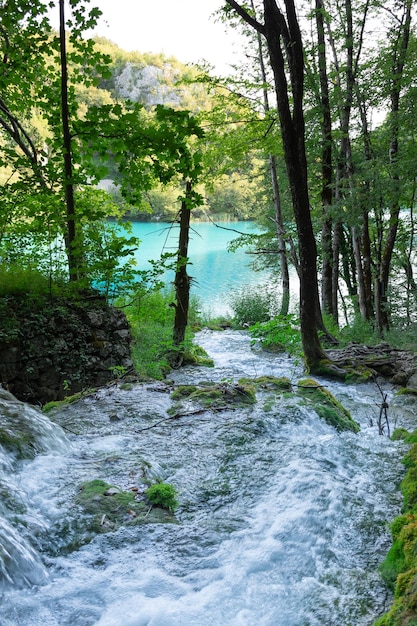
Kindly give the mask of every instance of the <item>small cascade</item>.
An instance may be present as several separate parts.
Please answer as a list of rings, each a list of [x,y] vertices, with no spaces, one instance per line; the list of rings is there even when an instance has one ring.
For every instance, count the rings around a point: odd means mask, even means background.
[[[321,381],[347,407],[361,427],[361,432],[338,432],[304,402],[288,394],[258,388],[256,404],[212,410],[187,406],[180,411],[170,393],[180,385],[198,385],[202,380],[230,386],[245,377],[284,376],[295,382],[302,375],[301,366],[284,355],[269,355],[253,349],[245,332],[201,332],[196,340],[215,361],[215,368],[187,367],[172,373],[171,381],[109,387],[54,411],[49,419],[38,410],[18,402],[5,392],[0,392],[1,421],[7,432],[0,454],[1,487],[0,524],[0,623],[4,626],[218,626],[318,626],[334,624],[370,626],[391,600],[377,569],[391,544],[387,524],[400,510],[401,500],[398,489],[404,445],[379,435],[370,418],[377,411],[379,392],[373,384],[350,385]],[[94,524],[80,503],[81,486],[101,480],[110,485],[109,496],[119,491],[141,494],[151,482],[162,481],[175,486],[180,504],[174,520],[153,519],[151,507],[139,524],[129,512],[116,528],[107,525],[118,504]],[[395,416],[399,427],[410,417],[398,410]]]
[[[46,531],[46,527],[41,517],[33,509],[29,494],[21,483],[19,475],[20,469],[36,456],[46,454],[52,463],[52,453],[68,449],[68,442],[61,427],[52,423],[41,411],[18,400],[5,390],[0,388],[0,492],[1,496],[0,507],[0,589],[11,587],[22,587],[46,583],[47,571],[41,557],[35,547],[37,535]]]

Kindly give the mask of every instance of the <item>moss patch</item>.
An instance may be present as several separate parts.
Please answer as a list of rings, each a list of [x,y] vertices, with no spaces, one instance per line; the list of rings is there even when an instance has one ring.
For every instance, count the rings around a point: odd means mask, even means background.
[[[290,379],[286,377],[262,376],[254,379],[244,378],[240,379],[239,383],[244,385],[247,384],[253,385],[257,389],[266,389],[272,391],[276,390],[281,391],[292,391],[292,384]]]
[[[190,349],[186,350],[183,355],[183,364],[207,366],[208,367],[214,367],[214,362],[207,353],[202,347],[197,345],[193,345]]]
[[[245,384],[236,384],[203,382],[198,385],[180,385],[177,389],[172,392],[171,397],[174,401],[190,400],[205,408],[227,408],[231,406],[242,406],[253,405],[256,401],[255,389],[253,385]]]
[[[96,533],[103,533],[116,530],[123,525],[134,525],[146,523],[158,523],[175,522],[175,517],[170,512],[159,505],[155,506],[146,500],[145,496],[139,496],[133,491],[124,491],[117,488],[100,479],[96,479],[81,484],[75,499],[76,504],[79,505],[86,517],[86,525],[89,531]]]
[[[63,400],[52,401],[45,404],[42,408],[43,412],[47,413],[51,411],[56,408],[60,409],[67,405],[77,401],[92,394],[97,390],[93,389],[88,389],[65,397]]]
[[[401,490],[404,496],[403,514],[397,517],[391,525],[391,531],[393,542],[385,560],[380,569],[385,582],[394,590],[394,601],[389,611],[375,622],[375,626],[417,626],[417,444],[414,444],[404,459],[404,463],[408,470],[401,484]]]
[[[316,412],[320,417],[340,431],[347,431],[358,432],[360,429],[359,425],[353,420],[348,410],[325,388],[312,378],[303,379],[298,382],[297,392]]]
[[[406,395],[417,396],[417,389],[404,387],[399,390],[398,391],[396,395]]]

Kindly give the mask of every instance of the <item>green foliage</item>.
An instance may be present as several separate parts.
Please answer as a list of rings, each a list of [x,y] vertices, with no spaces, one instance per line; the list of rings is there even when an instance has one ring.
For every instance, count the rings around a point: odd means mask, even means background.
[[[388,613],[375,623],[381,626],[405,626],[412,623],[409,618],[416,614],[417,606],[417,479],[417,444],[414,443],[404,459],[404,463],[407,468],[407,472],[401,484],[401,490],[404,496],[403,513],[395,519],[391,525],[393,544],[380,568],[382,576],[389,586],[394,589],[394,602]]]
[[[232,309],[236,323],[240,326],[251,326],[257,323],[265,322],[271,318],[271,310],[273,303],[273,299],[266,289],[262,289],[258,287],[246,287],[231,296],[230,301],[230,305]]]
[[[170,368],[166,353],[171,340],[174,317],[174,310],[172,306],[173,296],[161,290],[143,293],[129,303],[124,309],[130,324],[133,338],[132,347],[132,356],[135,369],[142,378],[163,379]]]
[[[123,307],[130,324],[133,338],[132,347],[132,357],[136,372],[144,379],[153,378],[161,381],[171,369],[169,358],[173,351],[172,332],[175,310],[173,306],[174,298],[172,292],[159,288],[152,290],[145,290],[136,293],[136,296],[125,303],[119,300],[118,304]],[[198,305],[197,301],[191,300],[189,321],[191,326],[195,323]],[[191,340],[187,338],[186,345],[181,347],[187,349],[192,355],[193,351]]]
[[[364,319],[359,316],[356,316],[351,323],[341,328],[339,332],[336,331],[336,336],[340,341],[342,345],[347,345],[352,342],[355,343],[365,343],[368,345],[376,345],[380,343],[381,339],[377,332],[373,323]]]
[[[285,316],[278,316],[266,322],[254,324],[250,329],[251,336],[254,340],[258,341],[263,349],[271,351],[284,351],[295,356],[302,356],[302,345],[298,318],[292,314]]]
[[[0,264],[0,297],[10,294],[14,295],[19,294],[44,295],[50,292],[50,284],[47,278],[35,267],[15,264]]]
[[[171,484],[163,483],[157,483],[150,486],[145,492],[145,494],[151,504],[165,509],[172,513],[173,513],[178,506],[177,491]]]

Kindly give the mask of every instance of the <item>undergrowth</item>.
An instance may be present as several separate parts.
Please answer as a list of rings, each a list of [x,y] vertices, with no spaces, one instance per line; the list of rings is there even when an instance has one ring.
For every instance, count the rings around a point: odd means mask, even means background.
[[[173,347],[172,340],[175,308],[174,304],[174,296],[171,291],[157,290],[139,296],[127,303],[116,303],[124,310],[130,325],[133,339],[132,346],[132,358],[136,372],[141,378],[162,380],[170,370],[170,362],[169,358],[172,353]],[[191,348],[191,330],[196,321],[197,302],[191,299],[189,315],[189,328],[187,332],[185,348]]]

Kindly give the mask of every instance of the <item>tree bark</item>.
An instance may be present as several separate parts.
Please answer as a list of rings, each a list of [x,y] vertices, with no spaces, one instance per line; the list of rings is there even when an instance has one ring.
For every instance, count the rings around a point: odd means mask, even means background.
[[[316,24],[318,39],[318,59],[320,90],[320,101],[322,117],[322,183],[321,196],[323,219],[321,238],[322,246],[322,307],[324,311],[337,319],[337,313],[333,309],[335,301],[333,293],[332,268],[333,264],[332,245],[332,220],[330,209],[333,200],[332,183],[332,127],[326,57],[326,46],[323,14],[324,10],[323,0],[316,0]]]
[[[379,298],[375,305],[379,307],[378,313],[377,326],[380,333],[389,328],[389,313],[388,300],[389,278],[392,257],[398,229],[400,210],[400,175],[398,165],[399,139],[399,110],[403,71],[409,43],[411,22],[411,9],[413,4],[413,0],[405,0],[404,7],[404,21],[400,25],[395,48],[392,69],[391,103],[390,118],[391,123],[390,158],[392,173],[391,177],[393,186],[389,225],[385,243],[382,253],[379,281],[380,285]]]
[[[273,200],[275,212],[275,221],[277,238],[278,242],[280,259],[281,279],[282,298],[281,302],[280,315],[285,316],[288,314],[290,301],[290,280],[288,262],[284,232],[284,226],[281,203],[281,199],[276,160],[275,155],[269,154],[269,165],[273,194]],[[261,78],[264,85],[263,91],[264,111],[268,114],[270,110],[268,91],[265,85],[267,84],[267,78],[265,66],[261,35],[258,30],[257,34],[258,52],[258,56],[261,73]],[[255,14],[255,8],[253,0],[251,0],[251,5],[253,13]]]
[[[63,183],[66,207],[66,228],[65,241],[68,260],[68,264],[70,281],[75,281],[79,279],[80,275],[80,252],[77,248],[76,236],[75,205],[73,179],[73,170],[71,137],[69,125],[68,84],[65,23],[64,0],[59,0],[60,32],[61,85],[61,110],[63,137],[64,177]]]
[[[188,318],[190,291],[190,278],[187,272],[187,265],[189,238],[190,214],[189,199],[192,191],[191,182],[187,180],[186,184],[185,197],[181,203],[179,218],[180,229],[177,259],[177,266],[174,283],[176,297],[175,314],[173,334],[173,343],[175,348],[180,348],[184,341]]]
[[[304,80],[304,55],[301,34],[295,10],[294,0],[285,0],[286,17],[282,14],[274,0],[263,0],[264,10],[264,24],[260,23],[252,17],[234,0],[227,0],[228,4],[248,23],[266,38],[274,80],[284,153],[299,244],[300,298],[300,327],[306,367],[311,371],[318,371],[321,367],[321,362],[327,358],[321,346],[318,331],[318,324],[321,318],[317,273],[317,249],[311,219],[307,178],[307,164],[305,148],[305,128],[303,110]],[[287,58],[291,85],[290,89],[287,81],[283,48]],[[290,105],[290,90],[292,107]]]

